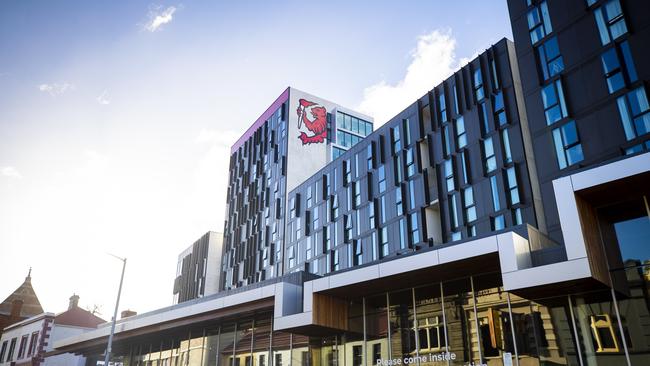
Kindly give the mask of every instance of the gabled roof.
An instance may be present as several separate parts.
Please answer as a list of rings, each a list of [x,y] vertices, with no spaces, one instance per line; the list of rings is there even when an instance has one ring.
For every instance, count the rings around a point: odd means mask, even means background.
[[[23,302],[20,314],[21,318],[31,317],[43,313],[44,311],[34,290],[31,283],[31,267],[28,275],[20,286],[0,304],[0,314],[9,316],[11,313],[14,300],[20,300]]]
[[[89,311],[83,309],[78,307],[79,306],[74,306],[66,311],[56,315],[54,319],[54,324],[74,326],[90,328],[96,328],[100,324],[105,323],[106,321],[96,316]]]

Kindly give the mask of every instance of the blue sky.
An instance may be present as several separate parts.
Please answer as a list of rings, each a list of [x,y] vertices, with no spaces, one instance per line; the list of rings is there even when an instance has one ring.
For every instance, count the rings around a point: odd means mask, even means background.
[[[18,286],[32,265],[34,286],[47,312],[64,310],[70,294],[79,293],[82,306],[97,304],[108,319],[119,277],[120,263],[105,254],[109,252],[129,258],[122,308],[145,311],[170,304],[177,254],[208,230],[222,231],[226,177],[229,146],[288,85],[375,116],[380,124],[425,92],[469,58],[511,33],[505,0],[488,1],[451,1],[203,2],[88,2],[4,1],[0,7],[0,176],[0,299],[6,296]]]

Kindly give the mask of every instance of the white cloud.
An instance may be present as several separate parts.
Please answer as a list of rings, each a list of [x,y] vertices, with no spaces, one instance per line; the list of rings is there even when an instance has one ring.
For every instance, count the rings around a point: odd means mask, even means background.
[[[161,30],[163,25],[170,23],[173,19],[174,14],[178,9],[174,6],[170,6],[166,8],[160,5],[151,6],[147,15],[147,22],[143,25],[144,29],[150,32],[155,32]]]
[[[107,98],[107,90],[104,90],[101,95],[99,95],[96,99],[99,104],[104,105],[108,105],[112,102]]]
[[[455,56],[456,41],[449,30],[436,30],[431,33],[419,36],[416,49],[411,52],[411,61],[402,80],[392,85],[383,80],[365,89],[363,99],[357,108],[361,112],[375,117],[376,126],[380,126],[398,113],[418,98],[422,96],[454,72],[460,65]]]
[[[15,167],[11,166],[6,166],[1,169],[0,168],[0,172],[3,176],[11,178],[15,178],[19,179],[23,177],[22,175]]]
[[[53,96],[61,95],[67,92],[75,89],[75,85],[65,82],[60,84],[56,83],[48,84],[46,83],[38,85],[38,89],[43,92],[46,92]]]

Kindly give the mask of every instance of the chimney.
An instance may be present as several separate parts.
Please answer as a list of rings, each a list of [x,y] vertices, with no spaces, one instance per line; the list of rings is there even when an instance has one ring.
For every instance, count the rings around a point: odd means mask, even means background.
[[[74,294],[69,298],[69,305],[68,310],[70,310],[78,307],[79,297],[78,295]]]
[[[17,299],[12,301],[11,313],[10,317],[13,319],[19,319],[21,316],[21,312],[23,304],[23,300]]]
[[[125,310],[121,312],[121,319],[122,319],[133,316],[137,315],[137,312],[130,310]]]

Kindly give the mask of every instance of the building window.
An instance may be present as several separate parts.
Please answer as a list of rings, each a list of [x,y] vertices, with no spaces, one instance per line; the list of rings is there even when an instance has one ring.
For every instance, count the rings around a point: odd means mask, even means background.
[[[499,191],[496,174],[490,177],[490,182],[491,190],[493,205],[494,212],[495,212],[499,211],[501,207],[500,202],[499,195]]]
[[[312,239],[311,237],[307,237],[306,242],[306,246],[305,250],[306,256],[306,260],[310,260],[312,257],[313,256]]]
[[[553,136],[559,168],[562,169],[579,162],[583,160],[583,153],[576,127],[575,121],[571,121],[566,124],[553,130]]]
[[[550,38],[537,48],[538,65],[542,73],[543,79],[547,80],[560,73],[564,68],[563,58],[560,52],[557,37]]]
[[[506,129],[505,129],[501,131],[502,142],[504,153],[504,159],[506,163],[508,163],[512,162],[512,155],[510,146],[508,130]]]
[[[351,161],[348,159],[343,161],[343,185],[347,187],[350,182],[352,181],[351,166]]]
[[[609,314],[590,315],[591,330],[595,341],[594,345],[596,353],[617,353],[621,351],[619,345],[617,336],[614,330],[614,326],[612,322]]]
[[[322,253],[324,253],[332,248],[331,239],[332,234],[329,226],[325,226],[324,228],[323,226],[323,249]]]
[[[469,225],[467,228],[467,236],[470,237],[475,237],[477,234],[476,229],[476,225]]]
[[[332,145],[332,160],[334,160],[338,158],[340,156],[348,150],[346,150],[336,146]]]
[[[382,227],[380,231],[380,252],[381,258],[388,256],[389,252],[388,236],[388,232],[387,227]]]
[[[360,240],[354,240],[352,246],[353,244],[353,250],[354,254],[353,259],[353,265],[357,266],[363,264],[363,249],[362,244]]]
[[[516,171],[514,166],[506,169],[506,176],[508,185],[510,201],[510,204],[513,205],[520,203],[519,191]]]
[[[480,66],[479,65],[475,71],[474,69],[473,78],[473,87],[476,100],[477,101],[483,100],[485,96],[484,93],[482,75],[480,68]]]
[[[497,123],[499,127],[507,124],[507,117],[505,109],[504,102],[503,92],[499,92],[494,95],[493,103],[494,119]]]
[[[8,342],[9,341],[5,341],[2,343],[2,347],[0,349],[0,363],[4,362],[4,358],[7,350]]]
[[[552,28],[550,18],[546,1],[543,1],[537,6],[530,10],[527,15],[527,20],[528,26],[531,42],[533,45],[540,41],[544,37],[552,32]]]
[[[375,230],[371,235],[371,239],[372,257],[373,261],[377,260],[378,258],[378,250],[377,233]]]
[[[416,208],[415,197],[415,185],[414,181],[410,181],[408,182],[409,202],[409,207],[410,209],[414,209]]]
[[[434,316],[421,319],[418,319],[417,324],[417,331],[419,343],[419,353],[430,353],[439,351],[446,347],[445,338],[444,325],[439,316]],[[415,332],[415,329],[411,330]]]
[[[310,183],[307,188],[306,203],[306,207],[307,209],[311,208],[312,204],[312,187]]]
[[[354,204],[353,208],[356,209],[361,205],[361,190],[358,182],[353,182],[352,187],[353,194],[354,198]]]
[[[398,186],[395,190],[396,211],[397,216],[399,216],[403,215],[404,211],[403,206],[403,199],[402,190],[401,186]]]
[[[646,93],[644,87],[640,87],[620,97],[617,100],[619,111],[627,140],[631,140],[646,133],[650,132],[650,113],[647,112],[650,110]]]
[[[493,141],[492,137],[488,137],[487,139],[483,140],[483,144],[484,164],[485,173],[487,174],[493,171],[497,168],[497,165]]]
[[[379,190],[378,193],[381,194],[385,192],[386,190],[386,180],[385,167],[386,166],[382,165],[378,167],[378,186]]]
[[[373,343],[372,350],[373,360],[377,360],[382,359],[382,354],[381,349],[382,347],[381,343],[375,343],[374,345]]]
[[[405,249],[408,247],[408,243],[406,231],[407,231],[406,225],[406,221],[404,218],[400,218],[399,223],[398,221],[399,231],[399,239],[400,249]]]
[[[456,132],[456,140],[457,148],[460,149],[464,148],[467,144],[467,134],[465,128],[464,119],[461,115],[455,122]]]
[[[399,125],[391,129],[392,150],[392,151],[394,155],[400,152],[401,150],[401,146],[400,129]]]
[[[479,104],[479,118],[481,126],[481,131],[483,136],[487,135],[489,133],[491,129],[490,128],[488,115],[487,106],[485,102],[483,102]]]
[[[440,123],[443,123],[447,121],[446,103],[445,99],[444,90],[438,95],[439,113]]]
[[[459,153],[461,163],[463,184],[468,184],[470,181],[470,171],[468,168],[468,152],[469,151],[465,150]]]
[[[333,250],[330,257],[331,259],[331,271],[337,271],[340,269],[339,252],[338,250]]]
[[[296,217],[296,197],[294,196],[295,197],[291,197],[289,205],[290,209],[290,219],[292,219]]]
[[[367,167],[368,171],[371,171],[374,167],[374,142],[372,142],[367,145],[366,151],[367,153]]]
[[[410,147],[406,150],[406,163],[407,177],[411,177],[416,174],[415,159],[413,149],[414,148]]]
[[[454,172],[453,167],[453,163],[451,158],[450,158],[444,161],[444,174],[446,182],[447,191],[450,192],[454,190],[455,188]]]
[[[17,338],[15,338],[11,339],[6,361],[13,361],[14,353],[16,345]]]
[[[450,135],[449,130],[449,126],[450,125],[446,124],[442,126],[442,132],[441,136],[443,145],[443,149],[444,156],[449,156],[450,153],[451,155]]]
[[[504,215],[499,215],[491,218],[491,222],[492,230],[494,231],[503,230],[505,227],[505,220]]]
[[[459,100],[458,98],[456,85],[454,84],[452,89],[453,91],[453,97],[454,111],[456,115],[460,114],[459,109]]]
[[[473,189],[471,186],[463,190],[463,202],[465,214],[465,220],[468,222],[474,222],[477,218],[476,204],[474,198]]]
[[[403,119],[402,122],[402,126],[404,133],[403,140],[404,138],[404,145],[406,146],[410,145],[410,123],[409,119]]]
[[[417,213],[412,213],[408,216],[409,220],[411,239],[411,243],[416,244],[420,242],[420,234],[418,221],[418,217]]]
[[[513,220],[515,224],[516,225],[520,225],[523,223],[522,212],[521,208],[517,208],[513,210]]]
[[[551,125],[563,118],[568,116],[561,80],[556,80],[556,81],[546,86],[542,90],[542,97],[547,125]]]
[[[352,227],[353,229],[352,217],[348,215],[344,215],[344,242],[349,243],[352,237]]]
[[[375,206],[374,201],[370,201],[368,207],[369,229],[373,229],[376,227],[375,210]]]
[[[338,195],[332,195],[330,201],[331,205],[330,209],[331,211],[331,221],[335,221],[338,217],[339,213]]]
[[[456,196],[457,195],[453,194],[449,196],[448,195],[449,206],[451,227],[454,229],[458,228],[459,224],[458,219],[458,212],[457,207]]]
[[[602,44],[605,45],[627,33],[627,28],[621,6],[619,0],[611,0],[602,6],[594,10],[594,13]]]
[[[397,155],[395,155],[393,159],[394,161],[394,167],[395,183],[398,184],[403,180],[401,157],[398,153]]]
[[[290,246],[288,249],[288,252],[289,268],[293,268],[296,264],[295,252],[295,248],[294,246]]]
[[[313,225],[312,226],[314,231],[318,229],[319,223],[319,207],[315,207],[312,212],[313,217],[312,220]]]
[[[363,353],[362,346],[360,345],[356,345],[352,347],[352,366],[361,366],[363,362]]]
[[[615,92],[635,81],[636,81],[637,77],[628,42],[625,41],[605,51],[601,57],[604,75],[606,79],[608,90],[610,94]],[[620,62],[621,58],[623,59],[623,63]]]

